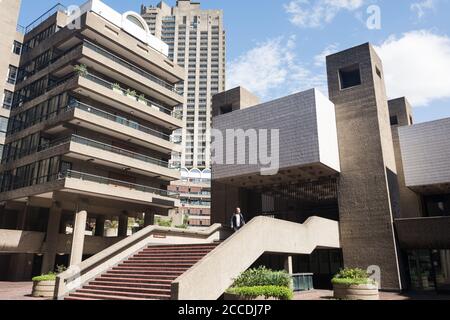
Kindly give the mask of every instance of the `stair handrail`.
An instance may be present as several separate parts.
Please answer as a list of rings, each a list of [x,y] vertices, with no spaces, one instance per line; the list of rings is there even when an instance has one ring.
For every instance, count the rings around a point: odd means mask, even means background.
[[[267,217],[260,216],[253,219],[240,230],[223,242],[175,280],[171,286],[172,300],[216,300],[231,286],[235,278],[254,264],[261,255],[267,252],[290,255],[301,254],[311,254],[316,248],[340,248],[339,222],[317,217],[310,217],[305,223],[301,224]]]
[[[176,235],[194,237],[196,236],[207,239],[220,231],[225,230],[221,224],[214,224],[203,230],[193,230],[176,228],[172,228],[156,226],[149,226],[120,241],[91,257],[83,261],[79,264],[71,266],[65,271],[57,275],[54,295],[54,299],[62,299],[66,294],[79,288],[87,282],[104,272],[118,263],[129,257],[150,244],[151,236],[156,233],[172,234]]]

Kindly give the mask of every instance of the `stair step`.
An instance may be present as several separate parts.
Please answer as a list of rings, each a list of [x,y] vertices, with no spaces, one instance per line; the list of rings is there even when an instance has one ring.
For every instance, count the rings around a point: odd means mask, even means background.
[[[177,277],[183,274],[186,271],[172,272],[167,272],[163,270],[159,271],[148,271],[144,269],[141,270],[137,269],[115,269],[115,268],[109,272],[127,272],[133,274],[147,275],[151,275],[158,276],[158,277],[162,275],[173,276]]]
[[[177,278],[179,276],[173,275],[162,275],[148,274],[141,272],[137,272],[133,271],[131,272],[116,270],[111,270],[106,273],[106,275],[110,276],[111,275],[119,275],[122,277],[134,278],[134,277],[138,278],[147,277],[154,279],[160,279],[173,280]]]
[[[180,264],[178,263],[185,264],[193,264],[197,263],[200,259],[195,259],[197,260],[192,259],[186,260],[188,259],[182,260],[177,260],[179,259],[174,260],[170,260],[142,259],[136,259],[134,260],[127,260],[122,262],[125,264],[137,264],[141,263],[150,264],[169,264],[167,265],[174,264]]]
[[[149,283],[137,283],[133,281],[128,280],[128,282],[106,281],[102,281],[94,280],[89,283],[89,285],[98,286],[105,286],[109,287],[113,286],[123,287],[138,288],[159,289],[166,290],[170,290],[171,286],[170,282],[165,284]]]
[[[171,252],[173,253],[168,252],[164,252],[146,253],[139,253],[133,256],[134,257],[138,257],[142,256],[145,257],[159,257],[163,258],[168,257],[189,257],[193,256],[198,257],[202,257],[212,251],[208,250],[204,250],[206,251],[192,252],[194,253],[184,252]]]
[[[123,266],[138,266],[154,268],[160,268],[158,269],[165,268],[188,268],[192,267],[195,263],[153,263],[143,262],[141,263],[125,263],[120,265]]]
[[[119,295],[111,294],[104,294],[98,293],[100,294],[88,293],[79,293],[78,292],[74,293],[68,294],[70,295],[64,299],[67,300],[88,300],[86,299],[95,300],[148,300],[150,299],[128,297]]]
[[[122,286],[117,286],[113,287],[105,285],[92,285],[90,284],[83,287],[83,290],[90,290],[111,291],[115,291],[120,292],[145,294],[166,295],[170,295],[170,288],[168,289],[159,289],[145,288],[141,288]]]
[[[206,246],[202,247],[183,247],[185,248],[180,247],[166,248],[148,247],[143,249],[142,251],[165,252],[171,252],[176,251],[174,252],[197,251],[203,251],[207,250],[210,251],[216,248],[216,246],[204,247]]]
[[[110,281],[115,282],[129,282],[131,281],[135,283],[141,283],[146,284],[144,283],[153,284],[171,284],[173,280],[167,279],[161,279],[161,277],[138,278],[133,275],[131,278],[123,277],[120,275],[105,275],[105,274],[100,276],[100,277],[95,279],[95,281],[106,282]]]
[[[163,268],[165,269],[159,268],[151,267],[140,265],[119,265],[117,266],[112,268],[112,270],[136,270],[153,271],[157,272],[161,271],[168,272],[175,272],[173,273],[180,272],[184,272],[188,270],[190,268]]]
[[[173,248],[177,249],[192,248],[207,248],[216,247],[219,245],[215,243],[210,243],[206,244],[192,244],[172,245],[155,245],[153,246],[151,245],[146,248],[168,249],[173,249]]]
[[[148,293],[128,292],[112,290],[106,290],[84,289],[84,288],[77,291],[77,293],[83,294],[87,293],[88,294],[94,294],[106,296],[124,297],[124,299],[134,298],[149,299],[170,299],[170,294],[158,294]]]
[[[168,256],[164,257],[158,256],[139,256],[137,255],[130,258],[126,261],[187,261],[197,261],[203,258],[204,256],[205,255],[189,256],[178,256],[180,257],[174,256]]]

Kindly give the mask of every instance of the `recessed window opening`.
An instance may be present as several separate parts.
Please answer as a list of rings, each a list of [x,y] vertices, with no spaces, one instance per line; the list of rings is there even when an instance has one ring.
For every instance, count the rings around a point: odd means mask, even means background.
[[[361,77],[359,64],[355,64],[344,68],[339,69],[339,77],[341,90],[361,85]]]

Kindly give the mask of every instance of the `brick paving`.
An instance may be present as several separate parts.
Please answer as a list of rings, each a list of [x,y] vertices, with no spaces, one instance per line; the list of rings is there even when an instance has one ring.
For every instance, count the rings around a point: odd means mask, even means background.
[[[43,298],[39,298],[31,297],[31,293],[33,284],[32,282],[0,282],[0,300],[46,300]]]
[[[380,292],[380,300],[450,300],[450,295],[445,295],[433,293],[396,293]],[[312,290],[314,291],[296,293],[294,296],[294,300],[328,300],[333,299],[333,291],[327,290]]]

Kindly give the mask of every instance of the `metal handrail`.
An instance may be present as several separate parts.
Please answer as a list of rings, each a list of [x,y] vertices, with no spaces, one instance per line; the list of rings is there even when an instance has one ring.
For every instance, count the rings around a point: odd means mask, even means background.
[[[57,12],[61,11],[64,12],[68,9],[63,5],[60,3],[58,3],[55,5],[40,16],[28,25],[25,29],[25,34],[27,34],[37,27],[40,24],[45,20]]]
[[[83,74],[79,74],[83,77],[103,86],[112,89],[110,90],[115,90],[120,91],[123,95],[128,96],[136,101],[141,102],[149,107],[155,108],[164,113],[172,116],[178,119],[182,119],[182,115],[180,113],[166,108],[157,103],[146,98],[135,96],[137,95],[131,95],[128,91],[116,86],[116,85],[106,80],[94,75],[90,73]]]
[[[71,170],[67,170],[67,171],[63,173],[62,172],[58,179],[63,179],[68,178],[84,180],[98,183],[103,184],[124,187],[131,189],[160,195],[160,196],[164,196],[177,199],[180,197],[178,193],[147,186],[132,183],[94,175],[80,172]]]
[[[117,56],[103,48],[96,45],[89,41],[85,40],[84,39],[84,43],[86,47],[102,55],[115,62],[120,64],[125,67],[137,73],[158,84],[173,92],[177,93],[179,95],[183,95],[183,93],[179,91],[172,85],[149,72],[146,71],[140,68]]]

